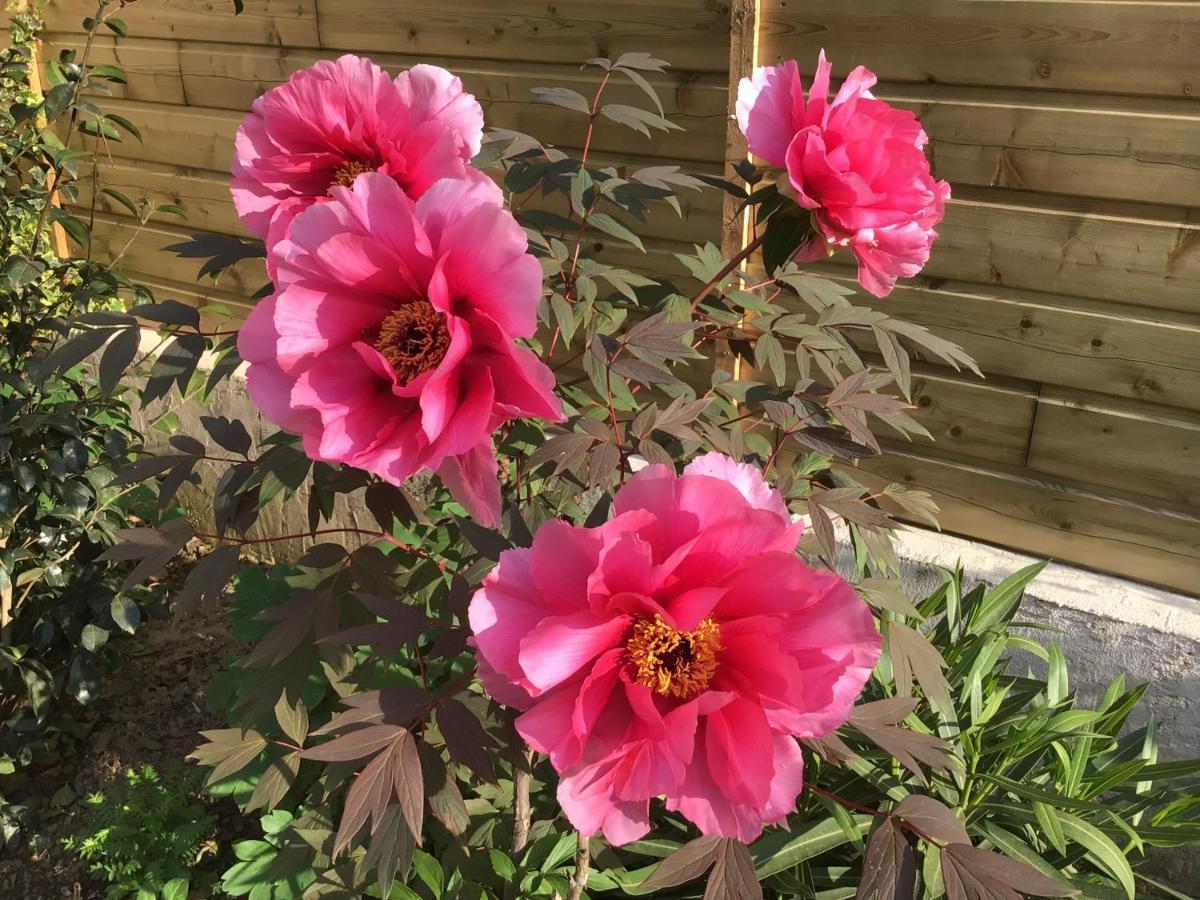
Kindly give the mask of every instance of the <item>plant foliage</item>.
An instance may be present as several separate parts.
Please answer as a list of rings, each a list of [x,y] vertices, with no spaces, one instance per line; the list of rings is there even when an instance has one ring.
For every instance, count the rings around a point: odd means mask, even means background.
[[[210,415],[201,435],[174,435],[170,452],[142,456],[118,476],[117,483],[158,482],[161,506],[201,465],[217,468],[213,520],[198,533],[182,521],[128,531],[108,556],[134,563],[127,587],[154,576],[194,536],[210,547],[179,592],[181,607],[219,597],[234,578],[234,633],[245,645],[211,685],[210,704],[228,718],[191,756],[208,770],[209,789],[261,817],[262,838],[239,843],[221,889],[253,900],[330,897],[500,898],[672,892],[710,897],[930,897],[1135,896],[1129,860],[1145,846],[1195,842],[1195,791],[1180,794],[1193,764],[1159,767],[1152,733],[1120,731],[1142,692],[1117,683],[1095,709],[1077,707],[1059,653],[1012,633],[1012,620],[1033,570],[965,593],[958,575],[916,605],[901,590],[891,540],[896,514],[936,522],[930,495],[868,476],[858,462],[885,453],[888,441],[928,437],[911,405],[911,353],[974,371],[959,347],[862,301],[836,269],[801,270],[791,259],[812,228],[752,164],[739,167],[737,182],[691,175],[673,166],[611,167],[589,151],[594,128],[626,127],[635,141],[675,128],[656,96],[664,62],[635,52],[586,63],[598,84],[591,98],[560,87],[535,90],[533,99],[581,122],[578,155],[511,132],[494,132],[474,162],[501,183],[545,274],[540,331],[527,343],[554,369],[567,420],[559,426],[519,420],[496,429],[505,521],[494,531],[471,521],[436,481],[391,485],[352,468],[309,459],[298,437],[280,431],[255,445],[245,424]],[[812,529],[800,549],[814,565],[833,566],[840,528],[853,552],[852,572],[884,635],[885,657],[845,730],[807,745],[808,786],[789,822],[748,845],[700,834],[678,815],[656,809],[652,836],[617,849],[570,832],[555,799],[555,771],[515,736],[512,712],[489,702],[480,689],[467,617],[467,601],[505,548],[528,546],[533,532],[551,518],[592,526],[608,518],[614,489],[643,461],[675,466],[708,449],[757,464]],[[79,321],[72,354],[125,340],[149,317],[164,339],[142,401],[208,391],[240,364],[233,335],[205,330],[195,311],[167,303]],[[752,240],[730,259],[709,242],[671,260],[645,234],[649,222],[669,221],[700,190],[726,191],[753,222]],[[212,275],[257,251],[249,243],[206,236],[173,249]],[[304,510],[309,528],[299,535],[265,534],[259,516],[273,502]],[[285,539],[307,541],[292,567],[267,569],[242,563]],[[1009,672],[1014,650],[1048,660],[1046,678]],[[335,516],[336,501],[348,496],[375,524],[349,526]],[[609,102],[611,86],[623,81],[647,96],[640,106]],[[209,350],[217,359],[209,374],[199,364]],[[764,266],[743,265],[761,248]]]

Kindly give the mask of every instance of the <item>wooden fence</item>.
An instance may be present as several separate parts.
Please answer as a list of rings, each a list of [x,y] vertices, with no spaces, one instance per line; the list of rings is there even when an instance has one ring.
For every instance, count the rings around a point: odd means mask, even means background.
[[[391,71],[425,60],[453,68],[482,102],[489,124],[532,132],[568,148],[580,139],[569,114],[530,103],[529,86],[588,84],[577,63],[585,57],[645,49],[675,64],[658,82],[673,117],[688,130],[649,143],[616,126],[600,128],[593,147],[612,163],[660,161],[714,173],[745,151],[728,117],[729,85],[753,66],[795,57],[807,71],[823,46],[840,74],[861,63],[879,73],[878,96],[916,111],[929,130],[935,171],[954,185],[954,196],[926,274],[881,302],[967,348],[988,375],[983,382],[930,365],[921,368],[916,402],[937,443],[895,445],[873,471],[935,492],[947,530],[1197,593],[1200,585],[1200,3],[1031,0],[757,0],[441,0],[249,0],[236,18],[225,0],[137,0],[123,11],[130,37],[104,36],[92,59],[125,66],[131,83],[110,106],[139,125],[146,140],[113,145],[107,184],[134,195],[147,191],[188,208],[186,224],[156,224],[125,249],[134,228],[122,209],[102,197],[96,247],[171,296],[242,306],[263,279],[258,271],[235,271],[214,289],[194,283],[193,266],[158,249],[199,229],[238,233],[226,179],[235,126],[256,96],[314,60],[344,51],[366,52]],[[648,223],[648,251],[661,260],[692,241],[737,239],[736,227],[713,193],[694,199],[681,222],[669,216]],[[93,0],[51,0],[47,52],[81,45],[80,20],[95,10]]]

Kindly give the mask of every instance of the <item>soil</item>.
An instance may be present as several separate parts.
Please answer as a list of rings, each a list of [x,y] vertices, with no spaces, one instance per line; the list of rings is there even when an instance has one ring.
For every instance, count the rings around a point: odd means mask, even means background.
[[[120,647],[120,667],[104,683],[102,697],[89,707],[88,716],[81,724],[87,732],[73,750],[34,774],[27,805],[41,807],[34,840],[14,853],[0,853],[0,897],[4,900],[101,900],[105,887],[90,876],[82,862],[61,848],[61,838],[79,832],[84,812],[84,798],[130,768],[151,764],[161,773],[183,770],[185,757],[201,742],[196,732],[226,724],[205,708],[205,687],[225,654],[233,648],[223,604],[209,604],[179,623],[159,621],[144,627]],[[217,861],[206,866],[218,871],[228,865],[230,835],[241,837],[246,830],[245,820],[231,802],[200,799],[218,819],[217,832],[224,843]]]

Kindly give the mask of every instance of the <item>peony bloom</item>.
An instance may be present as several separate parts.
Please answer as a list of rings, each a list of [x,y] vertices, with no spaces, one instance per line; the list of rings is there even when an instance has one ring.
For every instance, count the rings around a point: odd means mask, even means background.
[[[870,611],[851,586],[834,574],[812,569],[794,554],[803,526],[791,522],[781,496],[765,484],[759,470],[714,453],[690,463],[680,478],[662,464],[643,468],[616,493],[613,519],[592,529],[549,520],[537,532],[531,547],[506,551],[471,601],[469,616],[484,686],[496,700],[524,709],[515,726],[532,748],[547,755],[561,776],[557,797],[572,824],[588,836],[601,831],[614,846],[639,838],[649,831],[649,800],[659,796],[704,832],[749,841],[793,810],[803,783],[803,758],[796,738],[825,735],[845,721],[880,655],[881,642]]]
[[[483,125],[483,112],[473,96],[464,92],[459,78],[438,66],[418,65],[394,78],[366,58],[346,55],[334,61],[321,61],[294,74],[287,82],[258,97],[237,133],[231,190],[237,211],[248,230],[271,243],[285,235],[291,218],[314,203],[327,199],[335,186],[350,186],[359,173],[376,170],[392,177],[415,200],[441,178],[485,178],[467,165],[470,158],[479,151]]]
[[[822,51],[806,103],[796,61],[759,69],[740,83],[736,116],[752,153],[786,172],[785,193],[794,193],[797,204],[811,211],[819,235],[797,257],[810,260],[824,257],[827,247],[848,247],[857,257],[859,282],[878,298],[889,294],[898,278],[916,275],[926,262],[951,189],[946,181],[934,181],[923,148],[929,139],[912,112],[894,108],[870,95],[877,78],[861,65],[850,74],[832,102],[827,101],[831,68]]]
[[[541,290],[541,266],[526,250],[525,232],[502,206],[501,190],[489,181],[442,180],[413,202],[393,178],[370,172],[359,176],[352,187],[334,187],[329,202],[314,205],[294,218],[289,233],[269,251],[277,291],[255,307],[241,330],[237,347],[249,365],[248,392],[264,414],[282,428],[302,435],[306,453],[314,459],[347,463],[398,484],[423,468],[436,471],[455,497],[481,522],[496,524],[500,505],[497,463],[491,451],[490,434],[503,422],[519,417],[562,418],[551,371],[529,350],[513,342],[534,333]]]

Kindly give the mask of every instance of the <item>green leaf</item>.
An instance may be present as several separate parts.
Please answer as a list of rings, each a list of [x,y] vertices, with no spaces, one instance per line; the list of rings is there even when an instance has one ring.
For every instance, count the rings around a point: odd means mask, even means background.
[[[641,239],[626,226],[608,214],[596,213],[588,218],[588,225],[632,245],[645,252],[645,248]]]
[[[110,606],[110,612],[114,621],[120,628],[128,633],[134,634],[140,622],[141,613],[138,605],[125,595],[118,595],[112,598]]]
[[[161,896],[162,900],[187,900],[189,885],[189,880],[186,878],[176,878],[166,883],[161,890]]]
[[[128,36],[128,27],[124,20],[117,17],[108,17],[103,20],[103,24],[116,34],[123,37]]]
[[[108,631],[93,624],[89,623],[83,627],[80,640],[83,647],[89,651],[94,653],[107,642],[109,634]]]
[[[125,73],[119,66],[104,64],[92,66],[88,68],[88,75],[92,77],[97,77],[120,83],[126,83],[127,79]]]
[[[777,831],[771,832],[751,845],[751,852],[760,880],[851,841],[840,823],[831,819],[823,819],[805,830],[792,833]],[[861,835],[869,831],[874,820],[873,816],[854,814],[852,818]]]
[[[1018,608],[1025,588],[1036,578],[1047,565],[1048,561],[1043,561],[1031,565],[1011,575],[1000,583],[986,592],[980,605],[974,610],[970,624],[971,633],[979,633],[997,625],[1008,623]]]
[[[105,119],[115,123],[140,141],[142,141],[142,135],[140,131],[130,120],[123,116],[112,112],[105,114]]]
[[[1059,816],[1063,831],[1067,838],[1085,848],[1088,858],[1111,875],[1121,884],[1130,900],[1135,897],[1136,889],[1132,869],[1124,854],[1115,843],[1094,826],[1072,814],[1059,811]]]
[[[138,208],[128,196],[122,192],[112,188],[102,188],[101,193],[111,197],[115,200],[135,216],[139,214]]]
[[[577,111],[586,114],[590,114],[591,109],[589,101],[581,94],[573,90],[563,87],[535,87],[530,89],[530,93],[534,95],[534,103],[557,106]]]

